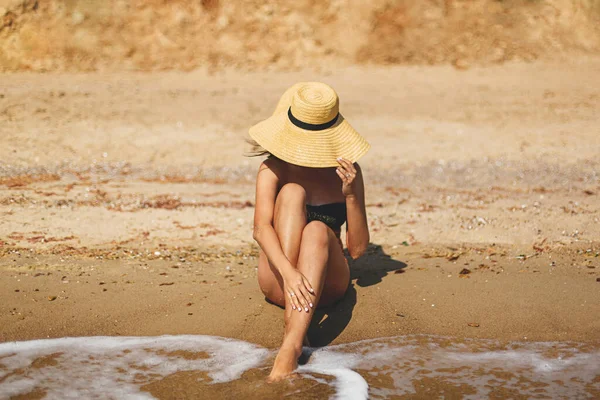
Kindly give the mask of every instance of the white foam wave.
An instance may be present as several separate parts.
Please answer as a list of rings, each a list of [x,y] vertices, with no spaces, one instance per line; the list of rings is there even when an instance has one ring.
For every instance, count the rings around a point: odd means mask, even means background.
[[[600,350],[570,343],[515,343],[501,346],[498,342],[486,340],[453,341],[449,339],[426,336],[406,336],[402,337],[369,340],[317,349],[304,349],[310,353],[309,362],[297,369],[301,376],[322,383],[327,381],[310,374],[332,375],[337,399],[385,398],[393,395],[427,393],[433,381],[439,386],[460,391],[463,399],[489,398],[498,387],[526,397],[547,396],[554,398],[593,398],[600,390]],[[69,338],[0,344],[0,399],[31,392],[35,389],[43,389],[49,399],[109,398],[130,399],[149,399],[151,395],[140,390],[142,386],[179,371],[205,371],[215,384],[238,380],[246,370],[260,366],[266,366],[267,358],[275,352],[242,341],[208,336],[162,336],[158,337],[111,337]],[[389,382],[381,387],[367,385],[370,376]],[[199,352],[206,353],[207,357],[188,357]],[[179,351],[191,352],[187,356]]]
[[[141,386],[154,380],[180,371],[206,371],[213,382],[227,382],[239,378],[243,372],[262,363],[269,352],[249,343],[230,339],[208,336],[183,336],[143,337],[113,337],[67,338],[6,343],[0,344],[0,398],[29,393],[37,388],[46,391],[46,398],[53,399],[109,398],[132,399],[147,399],[153,397],[139,390]],[[181,350],[195,353],[206,352],[209,358],[189,359],[170,353]],[[51,361],[39,367],[34,366],[34,360],[51,356]],[[20,374],[10,374],[18,370],[25,371]]]
[[[582,351],[583,346],[575,343],[511,343],[498,350],[500,343],[492,340],[469,340],[464,343],[453,343],[446,338],[418,335],[365,341],[326,348],[321,351],[347,352],[353,354],[361,354],[361,360],[353,366],[375,376],[384,374],[393,380],[394,389],[371,387],[368,396],[374,398],[402,394],[417,394],[416,382],[437,382],[442,385],[467,388],[474,393],[463,393],[461,397],[467,399],[488,398],[499,384],[505,390],[511,390],[525,397],[533,398],[546,396],[565,399],[580,398],[594,398],[600,391],[600,352],[598,348]]]
[[[316,351],[311,355],[311,359],[309,363],[298,368],[298,373],[318,373],[335,377],[336,399],[361,400],[368,398],[368,385],[364,378],[359,374],[352,370],[359,364],[361,358],[357,355],[348,353],[340,353],[329,351]]]

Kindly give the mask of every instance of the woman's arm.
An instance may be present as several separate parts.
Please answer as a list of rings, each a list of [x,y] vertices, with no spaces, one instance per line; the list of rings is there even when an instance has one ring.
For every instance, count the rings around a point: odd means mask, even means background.
[[[269,166],[268,160],[261,164],[257,177],[253,237],[264,252],[270,262],[280,273],[283,276],[286,271],[294,268],[284,254],[273,226],[274,207],[278,189],[279,179],[272,169]]]
[[[353,259],[357,259],[366,251],[370,238],[366,214],[364,183],[361,169],[358,164],[354,165],[345,159],[338,160],[341,166],[337,168],[338,175],[342,181],[342,190],[346,198],[347,218],[347,246],[349,254]]]

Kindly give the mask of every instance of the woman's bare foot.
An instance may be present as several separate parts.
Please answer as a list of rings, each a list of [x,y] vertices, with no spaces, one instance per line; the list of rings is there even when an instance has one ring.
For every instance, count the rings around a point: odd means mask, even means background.
[[[297,367],[298,365],[298,359],[301,355],[302,347],[290,346],[283,344],[277,355],[271,372],[267,380],[270,382],[274,382],[282,380],[290,376]]]

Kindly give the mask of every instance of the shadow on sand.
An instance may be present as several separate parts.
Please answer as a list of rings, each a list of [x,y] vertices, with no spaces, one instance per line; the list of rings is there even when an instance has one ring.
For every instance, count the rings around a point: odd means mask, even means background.
[[[329,344],[342,333],[351,320],[354,308],[357,302],[357,294],[355,286],[366,287],[378,284],[390,272],[402,273],[407,265],[400,261],[395,260],[389,255],[385,253],[380,245],[370,244],[366,254],[358,260],[349,260],[351,275],[351,282],[345,296],[333,305],[317,309],[308,330],[308,338],[312,347],[321,347]]]

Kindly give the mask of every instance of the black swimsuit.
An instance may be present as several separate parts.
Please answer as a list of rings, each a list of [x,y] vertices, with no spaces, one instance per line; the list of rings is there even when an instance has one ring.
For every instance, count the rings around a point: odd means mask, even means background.
[[[334,232],[338,233],[341,231],[341,227],[346,221],[347,216],[346,203],[344,202],[339,202],[335,203],[329,203],[321,205],[306,205],[307,222],[316,221],[321,221],[331,228]]]

